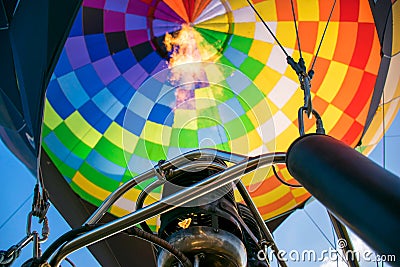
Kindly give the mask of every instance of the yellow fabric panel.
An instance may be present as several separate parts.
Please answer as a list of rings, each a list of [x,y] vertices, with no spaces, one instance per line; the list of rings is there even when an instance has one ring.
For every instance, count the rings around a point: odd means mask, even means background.
[[[252,39],[254,38],[255,26],[255,24],[251,22],[249,23],[237,23],[235,24],[233,34],[244,37]]]
[[[250,110],[246,112],[246,114],[254,126],[255,127],[257,127],[261,125],[272,118],[272,114],[269,109],[268,102],[264,101],[260,101],[259,103]]]
[[[297,19],[299,21],[319,21],[319,6],[318,1],[314,0],[310,0],[308,1],[303,1],[297,2],[297,8],[298,12]]]
[[[194,118],[198,117],[197,116],[196,110],[190,110],[176,109],[175,112],[174,128],[183,128],[188,129],[197,130],[197,121],[192,118]]]
[[[337,38],[339,30],[339,22],[337,22],[331,21],[328,27],[322,44],[318,55],[320,57],[331,60],[332,59],[336,49]],[[326,22],[320,22],[318,26],[318,29],[317,44],[319,44],[326,26]],[[314,55],[316,53],[319,45],[315,45]]]
[[[395,98],[400,97],[400,91],[399,87],[400,79],[400,54],[395,55],[397,56],[392,57],[388,72],[386,81],[385,86],[385,102],[390,101],[390,100]]]
[[[251,47],[248,53],[249,56],[263,63],[266,63],[270,55],[273,45],[262,41],[257,40],[253,40],[252,46]]]
[[[282,184],[278,187],[272,190],[265,194],[259,196],[253,197],[253,200],[255,204],[259,207],[267,205],[278,200],[284,195],[290,192],[290,188],[287,186]]]
[[[253,82],[266,96],[272,90],[280,79],[281,78],[281,74],[274,70],[269,67],[265,66],[260,72]]]
[[[234,151],[236,152],[234,153],[244,154],[248,154],[248,153],[262,145],[262,142],[256,130],[254,130],[249,133],[236,139],[232,140],[229,141],[229,146],[233,152]]]
[[[110,193],[110,192],[94,184],[91,181],[87,180],[78,170],[78,173],[77,171],[72,179],[72,181],[76,184],[83,190],[92,196],[102,201],[106,198],[107,198]]]
[[[396,1],[393,5],[392,9],[393,27],[393,33],[392,38],[393,36],[392,49],[392,55],[395,55],[400,52],[400,6],[400,2],[398,1]]]
[[[125,129],[115,122],[112,122],[109,127],[104,134],[105,137],[111,142],[115,145],[126,151],[130,153],[133,153],[137,143],[139,139],[139,137],[131,133]]]
[[[231,10],[235,10],[240,9],[244,7],[247,7],[248,5],[249,4],[245,1],[229,0],[228,2],[231,8]]]
[[[380,106],[375,114],[374,118],[372,122],[362,140],[361,150],[364,155],[369,155],[373,150],[387,131],[390,127],[400,108],[400,98],[386,104],[384,108]],[[385,118],[385,127],[383,127],[383,117]],[[383,110],[385,110],[385,114],[383,115]]]
[[[382,107],[382,102],[376,112],[372,121],[367,131],[362,140],[362,144],[363,154],[368,155],[378,143],[382,137],[384,132],[388,130],[392,122],[397,114],[400,107],[400,72],[398,71],[400,67],[400,53],[392,58],[389,68],[385,84],[384,93],[385,98],[384,101],[386,106]],[[383,129],[383,116],[385,119],[385,129]]]
[[[289,100],[282,108],[283,113],[287,116],[290,121],[297,121],[298,115],[298,110],[304,103],[304,96],[303,92],[299,87],[292,96]]]
[[[292,123],[293,124],[290,124],[282,134],[278,135],[275,142],[276,142],[276,151],[287,151],[287,150],[290,145],[299,135],[299,131],[297,127],[297,126]]]
[[[335,126],[337,122],[340,118],[343,112],[344,111],[342,111],[333,105],[329,104],[325,112],[321,115],[323,119],[325,131],[328,132],[330,132]],[[315,128],[316,127],[311,128],[314,130]]]
[[[208,108],[218,106],[216,105],[221,104],[220,101],[217,101],[218,97],[219,96],[223,95],[225,90],[229,90],[227,89],[217,85],[210,85],[210,87],[201,88],[196,90],[195,89],[196,109],[199,110],[206,109]]]
[[[224,14],[203,22],[198,23],[195,27],[198,28],[204,29],[221,32],[225,33],[229,32],[229,24],[227,23],[229,19],[227,15],[225,14]]]
[[[263,1],[254,5],[261,16],[265,21],[277,21],[277,14],[276,10],[275,1]],[[257,16],[257,21],[260,21],[258,17]]]
[[[316,94],[323,99],[329,103],[333,100],[335,96],[340,89],[347,72],[348,67],[349,66],[342,63],[331,61],[329,68],[323,81],[321,85]]]
[[[89,124],[87,122],[80,114],[78,111],[76,111],[70,115],[65,121],[65,123],[74,134],[77,137],[87,145],[92,148],[96,147],[95,146],[102,136],[98,131]]]
[[[210,81],[214,83],[217,83],[222,81],[225,80],[225,76],[226,76],[223,72],[224,70],[220,64],[210,64],[205,67],[205,70],[208,81]],[[194,91],[197,97],[197,91],[201,91],[199,93],[203,92],[208,90],[208,87],[203,88],[200,88]],[[211,88],[214,85],[210,85]],[[213,91],[215,90],[213,87]]]
[[[254,185],[262,182],[271,178],[270,173],[271,168],[272,167],[269,166],[265,167],[258,168],[254,171],[249,173],[242,176],[241,179],[243,183],[246,187],[250,187],[249,190],[250,193],[256,190],[259,187],[253,186],[255,187],[251,187],[252,183]]]
[[[288,48],[295,47],[297,39],[296,38],[296,33],[295,31],[293,22],[279,22],[277,25],[276,36],[277,38],[283,46]],[[286,49],[290,51],[292,49]]]
[[[291,192],[295,198],[300,197],[304,195],[309,194],[307,190],[301,187],[302,188],[293,188],[291,191]]]
[[[49,127],[52,130],[54,130],[57,126],[63,122],[63,120],[55,111],[47,99],[46,99],[45,103],[44,112],[44,122],[48,128]]]
[[[165,125],[161,125],[153,122],[151,121],[146,121],[145,125],[142,132],[141,137],[145,140],[150,141],[157,144],[167,145],[170,143],[171,131],[172,133],[171,127]]]
[[[114,205],[110,209],[110,213],[111,213],[117,216],[117,217],[121,217],[126,215],[132,212],[133,211],[129,211]],[[159,224],[157,223],[158,219],[157,217],[153,217],[146,221],[149,225],[149,226],[153,226]]]

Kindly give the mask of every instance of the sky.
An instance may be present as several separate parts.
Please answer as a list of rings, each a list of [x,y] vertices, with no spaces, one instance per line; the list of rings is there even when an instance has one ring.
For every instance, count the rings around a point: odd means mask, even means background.
[[[0,250],[6,250],[11,246],[19,242],[26,234],[26,220],[32,204],[32,194],[35,183],[35,179],[29,172],[8,150],[0,140],[0,168],[2,175],[2,191],[0,195]],[[275,240],[279,248],[288,252],[294,250],[300,253],[305,250],[314,249],[318,257],[324,251],[332,250],[336,240],[325,208],[318,201],[313,200],[302,210],[297,211],[288,218],[274,233]],[[396,117],[391,127],[387,132],[384,147],[382,140],[369,157],[398,176],[400,176],[400,167],[398,154],[400,150],[400,116]],[[50,231],[50,239],[42,245],[42,251],[62,234],[70,229],[53,205],[48,212]],[[100,266],[86,248],[74,253],[69,257],[77,267],[93,267]],[[331,261],[327,259],[314,262],[294,261],[289,260],[288,265],[293,266],[323,267],[346,266],[342,261]],[[32,246],[28,245],[22,252],[20,256],[15,262],[13,266],[19,266],[28,259],[32,257]],[[372,251],[355,234],[350,233],[356,250],[361,251]],[[372,262],[362,261],[360,266],[382,266]],[[41,231],[35,219],[31,229]],[[271,266],[278,266],[275,260]],[[63,263],[63,266],[68,266],[68,263]],[[293,257],[297,257],[294,252]],[[387,264],[383,266],[391,266]]]

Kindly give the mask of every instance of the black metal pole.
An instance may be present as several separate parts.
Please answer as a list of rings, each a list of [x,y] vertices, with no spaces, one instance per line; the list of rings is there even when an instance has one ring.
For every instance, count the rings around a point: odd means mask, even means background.
[[[354,248],[348,234],[347,230],[343,224],[333,216],[331,212],[328,211],[328,214],[334,228],[336,234],[339,240],[344,240],[347,242],[338,242],[339,247],[342,249],[346,262],[349,267],[359,267],[359,264],[357,259],[355,256],[354,252]]]
[[[381,255],[393,257],[400,260],[400,248],[399,244],[400,228],[400,178],[380,166],[368,158],[344,143],[326,135],[314,134],[302,136],[292,144],[287,153],[286,164],[291,175],[295,178],[339,220],[354,232]],[[390,262],[396,266],[397,262]]]

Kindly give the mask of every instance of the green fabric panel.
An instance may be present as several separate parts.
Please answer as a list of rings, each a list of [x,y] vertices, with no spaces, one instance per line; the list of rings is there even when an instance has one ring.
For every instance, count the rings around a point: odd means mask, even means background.
[[[42,138],[44,138],[51,132],[53,131],[44,123],[42,125]]]
[[[103,135],[103,138],[102,136],[97,144],[96,143],[95,150],[98,152],[104,157],[110,161],[120,166],[125,167],[127,166],[127,160],[125,157],[125,153],[129,152],[125,152],[120,148],[112,143],[106,138]]]
[[[223,150],[229,152],[231,151],[230,147],[228,142],[224,142],[226,143],[218,144],[216,145],[216,149]]]
[[[244,53],[244,54],[248,54],[249,51],[251,47],[253,41],[252,39],[236,35],[233,35],[232,40],[231,38],[230,46]]]
[[[237,118],[236,118],[230,121],[225,124],[225,128],[227,132],[227,136],[232,140],[236,139],[245,135],[249,132],[254,129],[254,127],[249,118],[245,114]]]
[[[197,131],[195,130],[187,129],[183,128],[181,129],[173,128],[172,131],[170,143],[171,148],[172,147],[178,147],[189,148],[198,147],[198,140]]]
[[[257,60],[254,59],[250,57],[247,57],[241,65],[240,68],[240,70],[252,80],[254,80],[258,75],[264,67],[265,65]]]
[[[216,48],[219,52],[220,51],[224,48],[221,46],[223,46],[226,39],[230,37],[230,35],[226,33],[215,31],[209,29],[197,28],[195,26],[195,28],[209,44]]]
[[[85,162],[84,162],[80,168],[79,170],[83,176],[84,176],[90,181],[100,187],[106,190],[111,192],[115,190],[119,186],[119,182],[113,179],[108,177],[96,170],[90,165]]]
[[[57,166],[57,167],[60,172],[65,176],[71,179],[73,178],[77,171],[76,169],[71,167],[64,163],[61,164]]]
[[[83,142],[79,142],[75,147],[73,151],[73,153],[83,159],[86,159],[87,157],[90,153],[92,149],[92,148],[88,146],[84,143]]]
[[[134,154],[135,154],[143,158],[147,158],[151,160],[152,161],[158,162],[160,160],[166,159],[167,148],[166,148],[161,145],[148,141],[141,139],[139,139]]]
[[[241,92],[240,93],[238,99],[242,106],[246,112],[253,108],[255,106],[266,97],[264,95],[254,84],[251,84]]]
[[[212,127],[215,126],[219,125],[221,123],[221,119],[219,115],[219,111],[217,107],[213,106],[205,109],[198,110],[197,112],[199,117],[197,120],[197,124],[199,129]]]
[[[77,138],[64,122],[61,123],[61,124],[54,129],[54,131],[57,137],[63,144],[65,146],[70,150],[72,151],[77,144],[81,142],[81,140]]]

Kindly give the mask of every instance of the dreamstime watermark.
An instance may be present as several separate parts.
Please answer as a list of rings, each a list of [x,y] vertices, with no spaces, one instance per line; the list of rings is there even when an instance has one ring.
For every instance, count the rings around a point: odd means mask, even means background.
[[[347,241],[344,239],[339,239],[337,243],[337,248],[331,248],[323,250],[319,252],[312,250],[292,250],[288,251],[284,250],[279,250],[276,256],[274,256],[272,251],[268,251],[260,250],[257,254],[257,258],[262,261],[268,260],[273,261],[276,257],[279,261],[290,262],[320,262],[333,261],[333,262],[341,260],[345,262],[356,260],[359,262],[396,262],[396,255],[380,255],[368,250],[363,251],[359,251],[349,250],[345,253],[342,252],[341,249],[347,247]]]

